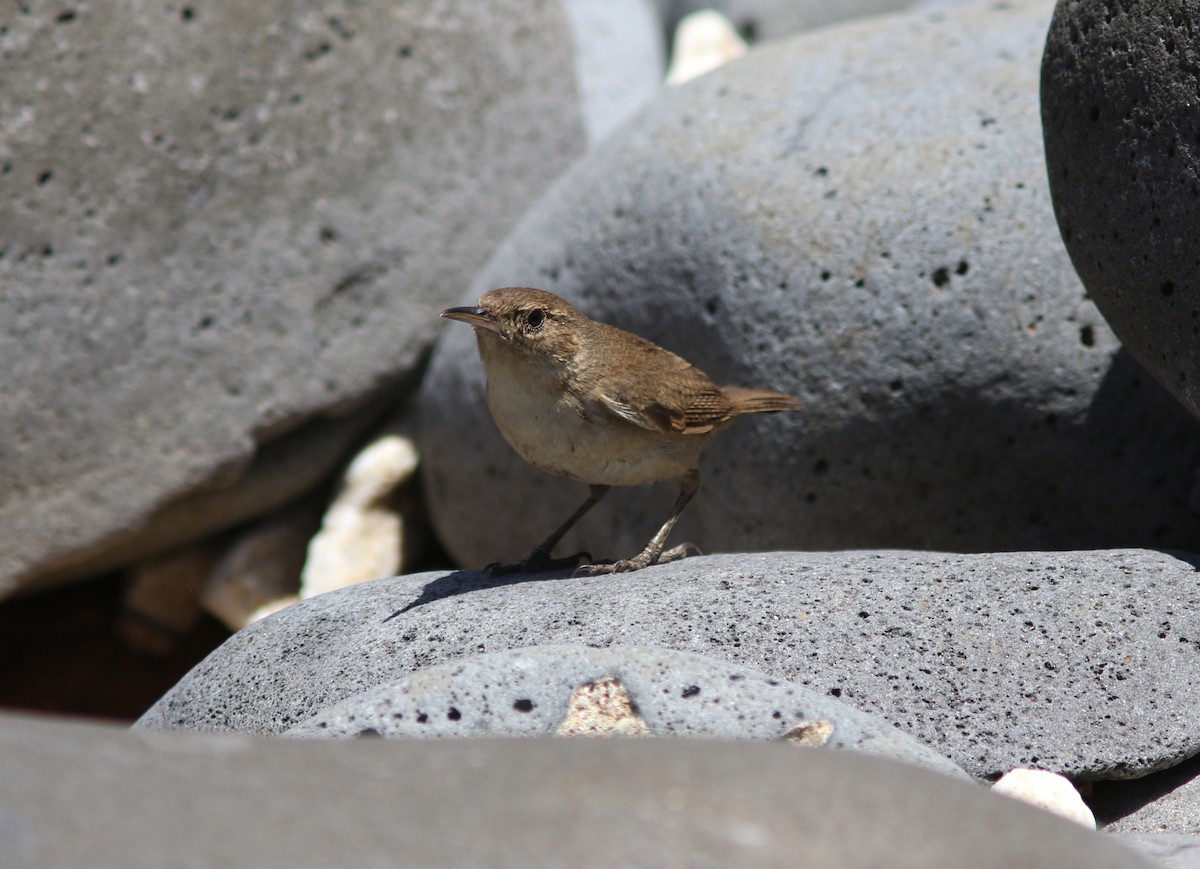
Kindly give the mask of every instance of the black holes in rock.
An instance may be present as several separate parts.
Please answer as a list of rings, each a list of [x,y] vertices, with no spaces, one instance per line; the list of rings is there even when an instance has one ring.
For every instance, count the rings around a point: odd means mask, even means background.
[[[342,39],[346,41],[352,40],[356,33],[339,18],[335,16],[330,16],[326,21],[327,25]]]
[[[377,729],[367,727],[361,730],[356,735],[357,738],[379,738],[383,736]]]
[[[955,269],[955,275],[964,276],[968,273],[970,267],[968,262],[965,260],[960,260]]]
[[[820,273],[820,278],[822,282],[827,282],[831,279],[832,275],[830,271],[825,270]]]
[[[456,707],[451,707],[448,711],[447,716],[448,720],[455,721],[459,721],[462,716],[460,711]]]
[[[826,474],[830,468],[829,463],[826,459],[822,458],[816,461],[813,466],[813,474],[819,476]]]
[[[1168,298],[1172,296],[1175,290],[1173,282],[1169,280],[1163,283],[1160,287],[1160,292],[1163,297]]]
[[[1095,332],[1093,326],[1089,325],[1086,325],[1080,328],[1080,341],[1083,346],[1092,347],[1095,345]]]
[[[403,45],[397,49],[397,56],[402,59],[407,59],[413,56],[413,48],[409,45]]]
[[[950,276],[949,269],[945,267],[939,267],[932,272],[931,279],[934,285],[939,288],[946,286],[950,280]]]
[[[60,12],[55,18],[55,23],[62,24],[71,23],[77,19],[77,12],[73,9],[68,9]]]
[[[328,226],[322,226],[318,232],[319,241],[324,244],[329,244],[334,243],[340,240],[340,233],[334,227]]]
[[[40,173],[37,178],[37,184],[40,186],[44,186],[53,179],[53,171],[48,169]]]
[[[690,685],[682,690],[681,697],[686,698],[694,697],[700,694],[701,690],[699,686],[695,685]]]
[[[892,392],[897,393],[903,392],[904,384],[902,379],[897,378],[889,383],[888,387]]]
[[[216,319],[211,315],[206,315],[199,321],[193,329],[194,334],[195,333],[206,331],[213,327]]]
[[[194,7],[186,6],[180,9],[180,19],[187,24],[195,19],[195,12]]]
[[[747,19],[739,23],[737,28],[739,33],[748,44],[753,44],[757,41],[758,25],[756,21],[752,19]]]
[[[864,610],[857,613],[857,617],[864,620],[870,617],[870,613]]]
[[[1099,120],[1101,113],[1100,105],[1092,105],[1089,110],[1089,119],[1091,122],[1095,122]]]
[[[422,712],[417,715],[416,719],[417,723],[422,724],[426,724],[428,721],[428,715]]]
[[[323,41],[303,52],[303,58],[309,62],[313,62],[330,53],[333,47],[331,42],[327,41]]]
[[[713,296],[706,300],[705,305],[706,310],[710,316],[716,316],[719,309],[719,297]]]
[[[532,700],[524,698],[514,701],[512,708],[516,711],[524,713],[530,712],[536,707]]]
[[[828,690],[828,695],[839,699],[842,695],[842,690],[837,687]]]
[[[817,177],[827,177],[829,173],[828,167],[821,166],[813,171],[813,175]]]

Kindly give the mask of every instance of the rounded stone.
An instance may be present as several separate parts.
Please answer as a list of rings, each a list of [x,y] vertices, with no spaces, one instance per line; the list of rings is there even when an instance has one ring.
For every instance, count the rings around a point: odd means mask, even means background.
[[[454,300],[519,213],[585,146],[571,27],[556,2],[363,2],[335,10],[322,2],[219,2],[192,5],[80,4],[22,7],[5,16],[0,44],[0,359],[0,594],[35,581],[97,571],[180,544],[278,507],[337,466],[364,426],[343,427],[294,474],[255,476],[246,470],[266,451],[398,385],[421,365],[440,308]]]
[[[964,555],[912,552],[788,553],[696,557],[627,574],[572,578],[559,574],[495,578],[471,572],[421,574],[365,584],[304,601],[236,633],[144,714],[138,728],[279,733],[354,694],[466,656],[536,645],[647,646],[697,653],[809,688],[883,719],[936,750],[977,778],[992,778],[1016,767],[1041,767],[1081,780],[1144,777],[1200,753],[1200,723],[1192,712],[1200,703],[1200,597],[1195,556],[1138,550]]]
[[[845,752],[800,751],[790,746],[701,740],[475,740],[463,743],[367,740],[314,742],[127,732],[117,728],[4,715],[0,720],[0,832],[10,865],[155,867],[167,865],[380,866],[396,865],[525,867],[535,865],[660,867],[797,866],[1008,869],[1015,866],[1086,866],[1090,869],[1146,869],[1152,865],[1114,840],[960,781],[902,764]]]
[[[439,665],[347,698],[284,732],[299,737],[357,737],[366,732],[383,736],[424,738],[570,735],[577,733],[768,740],[859,751],[917,764],[954,776],[967,776],[946,758],[884,721],[806,688],[771,678],[744,667],[690,653],[635,647],[538,646],[476,656]],[[573,723],[604,704],[588,700],[598,685],[621,696],[624,717],[585,728]]]
[[[903,547],[963,551],[1189,545],[1200,537],[1200,514],[1188,506],[1200,458],[1200,434],[1187,414],[1126,355],[1081,286],[1057,233],[1046,180],[1038,101],[1038,60],[1050,9],[1046,0],[1023,0],[867,19],[766,45],[685,86],[669,89],[597,151],[578,163],[537,202],[459,300],[471,304],[492,287],[526,285],[557,292],[590,316],[635,332],[686,358],[722,384],[769,387],[800,397],[804,412],[742,418],[704,448],[700,488],[669,542],[692,542],[705,551]],[[583,501],[586,489],[528,467],[500,436],[484,405],[484,375],[469,327],[447,322],[421,391],[423,476],[437,533],[456,562],[471,567],[522,558]],[[665,518],[676,492],[664,487],[614,491],[561,542],[561,552],[587,550],[598,558],[626,558],[640,551]]]
[[[1200,8],[1190,3],[1062,0],[1056,6],[1045,44],[1041,89],[1046,159],[1055,211],[1063,238],[1085,287],[1125,346],[1193,414],[1200,417],[1200,239],[1200,127],[1197,123]]]

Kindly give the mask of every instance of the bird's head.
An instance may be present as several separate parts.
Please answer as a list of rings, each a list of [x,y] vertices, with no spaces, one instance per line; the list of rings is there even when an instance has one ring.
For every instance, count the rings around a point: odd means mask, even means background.
[[[477,306],[449,308],[441,312],[441,317],[466,323],[474,327],[482,350],[488,341],[494,346],[501,343],[514,351],[566,361],[573,357],[581,344],[581,331],[589,321],[581,312],[559,297],[544,290],[520,287],[508,287],[489,291],[480,298]]]

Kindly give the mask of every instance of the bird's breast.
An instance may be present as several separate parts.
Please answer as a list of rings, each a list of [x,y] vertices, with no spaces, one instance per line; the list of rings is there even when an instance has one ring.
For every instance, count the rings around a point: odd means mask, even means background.
[[[671,434],[646,430],[611,413],[602,404],[571,388],[563,371],[537,364],[503,346],[488,351],[480,342],[487,375],[487,405],[504,438],[527,462],[550,474],[598,485],[638,486],[678,478],[696,467],[706,436]]]

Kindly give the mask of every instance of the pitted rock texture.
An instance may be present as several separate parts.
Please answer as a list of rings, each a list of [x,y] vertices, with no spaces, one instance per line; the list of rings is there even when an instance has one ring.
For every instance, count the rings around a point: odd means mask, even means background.
[[[685,86],[669,89],[604,146],[577,164],[535,205],[458,302],[473,304],[488,288],[533,285],[563,295],[590,316],[633,331],[685,357],[720,383],[767,387],[794,394],[806,403],[804,412],[742,419],[712,439],[700,463],[701,485],[671,539],[714,551],[896,547],[966,551],[1143,546],[1189,548],[1200,536],[1200,514],[1188,506],[1200,457],[1200,435],[1192,419],[1126,355],[1081,286],[1058,236],[1047,187],[1038,101],[1038,61],[1052,7],[1044,0],[1022,0],[868,19],[767,45]],[[522,558],[584,500],[585,487],[550,477],[526,465],[499,435],[484,403],[484,376],[470,329],[447,322],[422,388],[423,474],[437,533],[458,564],[469,567]],[[562,541],[562,552],[586,550],[598,558],[627,558],[639,551],[665,518],[676,491],[665,485],[652,490],[615,490]]]
[[[1037,767],[1079,778],[1124,778],[1148,774],[1200,753],[1200,593],[1195,558],[1141,550],[1120,551],[959,555],[908,552],[784,553],[693,558],[624,575],[590,578],[543,575],[494,579],[476,573],[422,574],[370,583],[301,602],[238,633],[188,674],[138,721],[141,728],[279,733],[348,697],[423,669],[474,654],[536,645],[649,646],[699,653],[810,688],[888,721],[982,779],[1019,767]]]
[[[1057,217],[1065,244],[1088,292],[1129,351],[1196,416],[1200,416],[1200,236],[1200,128],[1197,124],[1200,7],[1193,3],[1060,0],[1045,42],[1041,91],[1047,168]]]
[[[530,201],[585,147],[570,26],[553,2],[217,2],[201,4],[20,4],[5,14],[0,56],[0,392],[0,594],[42,575],[85,572],[104,566],[109,548],[121,544],[125,560],[244,519],[296,496],[295,483],[227,488],[262,449],[322,414],[338,415],[417,367],[433,334],[437,310],[453,300]],[[305,472],[309,481],[336,466],[358,427]],[[189,515],[187,496],[219,500],[219,509]],[[167,505],[180,515],[151,535],[145,529]]]
[[[625,698],[626,717],[640,721],[641,727],[592,727],[589,732],[671,737],[676,736],[787,741],[860,751],[914,763],[952,775],[965,776],[961,770],[941,755],[885,722],[808,689],[776,680],[742,667],[695,654],[625,646],[598,649],[581,646],[541,646],[483,655],[443,664],[345,699],[284,733],[300,737],[354,737],[367,733],[399,737],[549,736],[562,733],[572,719],[573,705],[595,708],[581,688],[602,685]],[[586,732],[577,725],[566,732]]]

